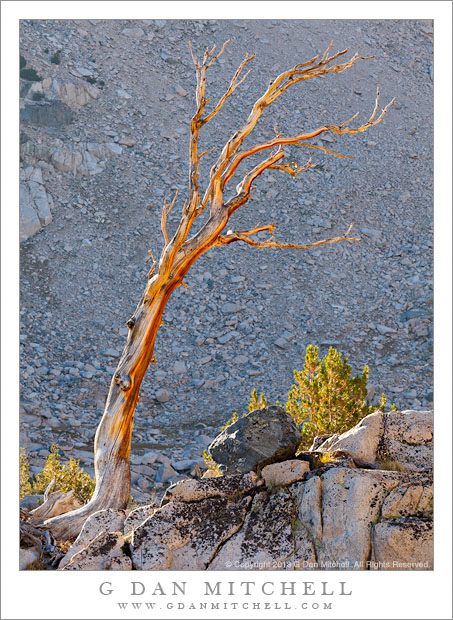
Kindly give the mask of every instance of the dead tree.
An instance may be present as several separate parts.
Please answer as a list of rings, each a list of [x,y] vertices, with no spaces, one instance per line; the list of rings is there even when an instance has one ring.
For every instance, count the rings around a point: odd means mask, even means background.
[[[206,50],[200,63],[189,45],[196,71],[196,110],[190,125],[190,164],[188,193],[175,234],[171,238],[167,228],[167,218],[176,201],[176,197],[162,208],[161,223],[164,245],[158,265],[154,260],[143,295],[133,315],[127,322],[129,331],[124,349],[111,383],[102,418],[96,432],[94,449],[96,485],[91,501],[80,509],[47,520],[45,524],[57,539],[64,540],[77,536],[85,520],[96,511],[107,508],[126,508],[130,494],[130,452],[134,413],[142,381],[154,355],[154,344],[166,305],[172,293],[180,286],[193,263],[212,247],[241,242],[260,248],[270,247],[304,249],[345,241],[359,241],[350,236],[352,223],[344,235],[312,243],[281,242],[274,239],[275,224],[256,225],[248,230],[225,229],[232,215],[249,200],[253,182],[266,170],[277,170],[288,173],[293,177],[314,166],[310,159],[303,165],[284,161],[286,144],[318,149],[339,157],[345,157],[323,147],[311,144],[310,140],[328,132],[338,135],[362,133],[381,122],[393,101],[380,111],[378,91],[374,109],[366,124],[350,127],[357,114],[340,124],[331,124],[286,137],[277,132],[271,139],[248,148],[241,147],[256,125],[265,109],[273,103],[289,88],[299,82],[321,76],[342,73],[354,66],[357,61],[365,58],[356,54],[348,60],[339,62],[349,49],[330,55],[332,44],[323,54],[283,72],[269,84],[265,92],[254,104],[246,121],[229,139],[212,167],[203,193],[200,185],[199,170],[201,160],[209,151],[199,152],[199,134],[201,129],[217,115],[226,101],[247,77],[250,71],[243,71],[255,56],[247,54],[234,75],[226,91],[209,112],[206,107],[210,100],[205,96],[207,71],[224,51],[227,41],[218,54],[214,56],[215,48]],[[231,198],[224,200],[228,185],[239,168],[251,157],[262,152],[265,158],[245,173]],[[190,236],[193,224],[204,212],[206,221]],[[258,241],[254,236],[261,231],[270,232],[268,241]]]

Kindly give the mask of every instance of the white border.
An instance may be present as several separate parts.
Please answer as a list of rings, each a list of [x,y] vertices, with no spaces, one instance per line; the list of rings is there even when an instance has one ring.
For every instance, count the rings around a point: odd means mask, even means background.
[[[216,613],[215,618],[273,618],[279,617],[352,618],[451,618],[449,603],[451,583],[451,397],[451,168],[451,2],[185,2],[19,2],[3,1],[2,6],[2,362],[2,536],[3,618],[139,618],[156,617],[156,612],[119,613],[96,592],[101,580],[113,581],[119,586],[132,580],[150,582],[187,581],[195,594],[198,581],[307,581],[337,583],[345,580],[355,594],[345,601],[335,596],[334,612],[286,611],[227,611]],[[216,18],[256,19],[258,5],[260,16],[282,19],[318,19],[322,16],[331,19],[435,19],[435,364],[436,452],[435,483],[435,570],[431,572],[369,573],[308,572],[288,573],[153,573],[58,573],[18,571],[17,511],[18,429],[18,273],[18,120],[18,18],[59,19],[87,18],[122,19],[167,18],[199,19]],[[197,612],[190,616],[175,611],[159,611],[160,618],[215,617]]]

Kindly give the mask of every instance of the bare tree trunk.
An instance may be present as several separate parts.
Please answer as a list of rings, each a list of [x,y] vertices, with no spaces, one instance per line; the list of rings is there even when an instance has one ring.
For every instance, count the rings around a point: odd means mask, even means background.
[[[161,293],[151,300],[145,294],[138,306],[134,315],[128,322],[129,332],[126,345],[111,382],[103,416],[96,432],[94,449],[95,463],[96,487],[90,502],[78,510],[46,521],[56,539],[63,540],[77,536],[86,518],[95,511],[111,507],[126,508],[130,495],[130,452],[134,413],[138,399],[140,385],[153,356],[155,338],[160,324],[165,305],[176,283],[162,287]]]
[[[200,64],[190,47],[197,74],[197,110],[191,121],[189,191],[176,232],[171,240],[167,228],[167,218],[175,202],[177,193],[171,203],[163,205],[161,224],[165,244],[155,276],[153,264],[145,292],[132,317],[127,322],[129,332],[126,344],[110,386],[104,412],[95,437],[95,463],[96,487],[90,502],[82,508],[47,520],[45,524],[59,541],[77,537],[87,518],[96,511],[107,508],[126,508],[130,494],[130,452],[134,413],[142,381],[153,358],[155,340],[167,302],[174,290],[183,283],[184,278],[193,263],[211,247],[226,245],[239,241],[258,248],[273,247],[297,249],[308,249],[325,244],[359,240],[349,237],[352,224],[344,235],[308,244],[283,243],[272,239],[276,224],[258,225],[248,230],[222,232],[234,212],[249,200],[253,182],[268,168],[288,173],[294,178],[301,172],[315,166],[310,160],[301,167],[295,162],[280,162],[284,157],[284,145],[294,145],[317,149],[339,157],[347,157],[305,142],[327,131],[337,135],[361,133],[382,121],[391,103],[376,117],[379,107],[379,92],[373,113],[366,123],[356,128],[348,126],[357,115],[339,125],[328,125],[290,137],[284,137],[277,132],[274,138],[243,151],[240,146],[256,125],[263,111],[291,86],[300,81],[331,73],[340,73],[352,67],[361,57],[356,54],[348,61],[338,64],[331,64],[349,50],[329,56],[330,46],[324,54],[283,73],[270,83],[264,95],[256,101],[244,125],[230,137],[210,172],[208,184],[201,199],[199,184],[199,167],[201,158],[209,152],[198,153],[199,130],[218,113],[225,102],[249,74],[239,79],[242,70],[255,56],[246,56],[233,77],[227,90],[209,114],[202,116],[209,100],[205,96],[206,72],[224,50],[225,44],[217,56],[207,49]],[[236,187],[236,193],[224,203],[224,190],[245,158],[266,150],[278,148],[250,170]],[[209,207],[208,221],[188,240],[193,222]],[[271,238],[266,241],[256,241],[252,236],[261,231],[271,232]]]
[[[96,486],[91,500],[80,509],[49,519],[45,523],[57,540],[65,540],[76,537],[79,533],[86,519],[93,513],[106,508],[125,509],[130,497],[130,450],[135,408],[139,398],[139,389],[148,368],[153,359],[155,339],[160,325],[165,307],[173,291],[182,284],[183,279],[193,262],[212,245],[227,221],[226,214],[210,221],[197,236],[198,238],[192,249],[176,254],[174,264],[175,268],[161,287],[162,278],[159,273],[150,280],[146,290],[133,315],[127,322],[129,330],[126,344],[111,383],[103,415],[96,433],[94,446]]]

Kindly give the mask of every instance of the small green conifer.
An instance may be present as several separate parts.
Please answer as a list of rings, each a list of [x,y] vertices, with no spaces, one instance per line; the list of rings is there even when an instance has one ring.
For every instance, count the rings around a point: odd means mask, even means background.
[[[303,439],[303,446],[308,448],[316,435],[325,434],[342,433],[356,425],[362,418],[376,411],[383,411],[386,403],[384,393],[377,407],[371,405],[367,399],[367,386],[369,375],[369,368],[364,366],[362,373],[351,377],[351,367],[339,351],[331,347],[327,355],[321,360],[318,354],[318,347],[309,344],[306,351],[305,363],[303,371],[294,371],[295,383],[289,392],[286,409],[300,426]]]

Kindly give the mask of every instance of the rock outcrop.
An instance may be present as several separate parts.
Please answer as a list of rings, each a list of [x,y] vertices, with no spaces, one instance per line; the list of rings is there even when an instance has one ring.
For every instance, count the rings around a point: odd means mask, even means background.
[[[23,134],[21,142],[21,159],[24,167],[21,171],[20,198],[20,240],[25,241],[52,221],[53,199],[43,180],[43,169],[52,176],[59,173],[69,173],[73,176],[80,175],[94,175],[104,171],[106,160],[113,154],[118,155],[122,154],[122,147],[114,142],[102,144],[94,141],[76,144],[49,137],[43,143],[42,138],[31,140]],[[31,83],[25,80],[21,80],[20,120],[23,127],[42,128],[58,130],[71,126],[79,109],[97,99],[101,90],[82,80],[76,82],[62,81],[51,77],[47,77],[41,81]]]
[[[330,453],[338,450],[349,453],[358,464],[365,467],[387,467],[397,466],[402,470],[419,471],[432,469],[433,457],[433,429],[432,418],[422,411],[406,411],[397,414],[393,412],[387,413],[376,412],[366,417],[354,427],[341,435],[334,435],[321,444],[317,449],[318,452]]]
[[[102,532],[84,548],[73,556],[69,562],[61,570],[131,570],[132,566],[130,558],[124,552],[125,541],[122,532]]]
[[[20,241],[25,240],[34,234],[43,227],[48,225],[53,219],[52,212],[54,205],[52,196],[46,189],[43,180],[41,168],[30,165],[20,170]]]
[[[107,143],[103,144],[95,142],[78,143],[64,142],[58,139],[53,139],[45,146],[28,141],[23,142],[21,146],[21,156],[24,168],[21,165],[20,184],[20,240],[24,241],[49,224],[53,218],[54,201],[43,180],[42,170],[52,175],[59,174],[69,174],[73,177],[80,176],[92,176],[100,173],[105,169],[106,161],[113,155],[121,154],[123,148],[115,143]],[[45,122],[48,114],[52,123],[58,122],[59,111],[54,107],[61,104],[53,103],[54,108],[40,108],[30,116],[30,122],[38,125]],[[25,108],[24,117],[28,118]]]
[[[100,93],[99,89],[92,85],[82,81],[75,83],[66,81],[62,81],[48,77],[40,82],[34,82],[25,94],[25,100],[36,101],[36,94],[40,95],[48,101],[61,101],[66,105],[76,109],[89,103],[98,98]]]
[[[106,533],[117,532],[124,535],[124,523],[127,515],[125,511],[119,510],[106,509],[96,512],[87,519],[80,533],[60,563],[59,568],[61,569],[72,562],[73,558],[100,536]]]
[[[239,531],[243,524],[251,498],[248,496],[233,502],[224,497],[213,497],[195,502],[170,502],[158,510],[132,533],[131,544],[133,566],[138,570],[206,570],[220,548],[233,534]]]
[[[273,452],[277,461],[252,472],[199,480],[184,480],[168,489],[159,508],[143,507],[131,512],[126,518],[124,511],[102,511],[92,516],[60,565],[64,570],[130,570],[340,570],[427,570],[433,568],[432,412],[406,411],[369,415],[348,433],[325,440],[317,449],[322,458],[310,460],[298,458],[282,461],[277,458],[282,445],[277,435],[279,449]],[[230,443],[237,429],[243,429],[245,417],[227,428]],[[249,420],[268,413],[263,410],[247,416]],[[240,453],[239,446],[235,446],[235,455]],[[281,412],[273,412],[280,420]]]

